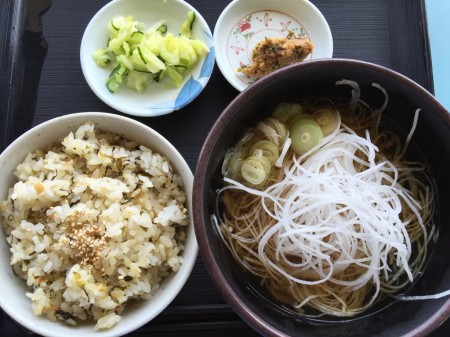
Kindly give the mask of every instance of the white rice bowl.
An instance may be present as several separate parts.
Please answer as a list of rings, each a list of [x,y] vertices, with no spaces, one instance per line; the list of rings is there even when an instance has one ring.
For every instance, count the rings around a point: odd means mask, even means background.
[[[46,150],[51,143],[55,144],[87,122],[91,122],[100,132],[115,134],[142,145],[140,161],[149,170],[161,169],[159,173],[164,177],[169,165],[162,158],[166,158],[180,179],[173,179],[181,184],[185,194],[184,207],[189,217],[183,220],[183,209],[178,202],[168,200],[178,195],[182,203],[184,196],[173,190],[157,200],[152,200],[157,210],[153,216],[153,223],[158,226],[151,229],[141,225],[147,221],[145,212],[139,213],[134,206],[127,210],[132,213],[126,222],[135,224],[136,234],[151,239],[152,231],[158,230],[157,246],[165,251],[156,254],[153,248],[153,254],[143,253],[147,246],[141,245],[134,253],[134,259],[145,259],[158,266],[151,276],[152,282],[140,282],[139,268],[128,267],[115,274],[123,282],[127,280],[134,285],[127,288],[130,298],[138,296],[143,299],[127,302],[122,312],[107,310],[96,314],[97,323],[93,319],[77,320],[75,326],[59,321],[54,322],[41,310],[49,303],[40,289],[27,287],[26,282],[15,275],[10,264],[12,255],[4,230],[0,230],[0,274],[2,281],[2,290],[0,294],[0,307],[12,318],[29,330],[45,336],[119,336],[130,332],[147,323],[167,307],[183,287],[193,268],[198,250],[192,220],[192,172],[183,158],[171,144],[160,135],[148,127],[129,118],[107,113],[77,113],[53,119],[37,126],[18,138],[0,156],[0,165],[2,176],[0,183],[0,201],[7,200],[9,190],[18,180],[14,173],[19,163],[23,162],[28,154],[38,149]],[[107,235],[109,242],[115,238],[120,246],[121,218],[120,200],[129,187],[111,180],[98,179],[94,182],[85,176],[76,177],[80,190],[87,184],[96,195],[103,194],[104,217],[103,235]],[[77,291],[77,283],[89,282],[92,277],[86,271],[86,264],[95,263],[96,254],[88,254],[88,260],[71,266],[62,285],[66,284],[64,297],[74,307],[94,299],[99,308],[113,308],[119,300],[127,298],[124,294],[116,294],[113,302],[95,283],[89,284],[90,290]],[[30,190],[29,186],[18,184],[14,197],[25,203],[31,202],[43,208],[50,199],[63,197],[55,194],[59,188],[64,192],[67,183],[62,178],[53,194],[44,192],[39,196],[33,195],[43,186],[37,186]],[[57,222],[70,226],[70,219],[64,220],[72,210],[69,203],[62,203],[60,207],[54,207],[50,212]],[[98,219],[99,214],[92,211],[84,201],[79,207],[81,222],[85,221],[91,225],[82,227],[92,229],[92,219]],[[136,248],[132,244],[115,250],[110,248],[107,258],[113,263],[119,263],[114,256],[126,257],[122,252]],[[23,221],[15,233],[18,237],[43,229]],[[173,223],[185,224],[185,242],[175,240]],[[49,258],[38,265],[49,272],[58,265],[58,259]],[[46,246],[44,241],[38,242],[36,238],[43,240],[43,235],[28,235],[36,251]],[[128,178],[132,185],[137,178],[142,186],[153,184],[148,178],[144,176]],[[75,139],[66,140],[76,151],[86,151],[76,146],[86,146]],[[20,171],[26,176],[30,169],[26,164]],[[14,255],[19,261],[26,248]],[[98,156],[90,159],[93,165],[99,164]],[[78,309],[65,307],[66,311],[77,313]],[[92,126],[86,125],[81,133],[88,132]],[[74,282],[73,290],[67,290],[69,282]],[[113,156],[120,157],[128,154],[116,152]],[[162,156],[148,154],[146,148]],[[103,241],[96,241],[95,246],[102,246]],[[82,231],[80,237],[85,237],[87,233]],[[70,194],[77,194],[73,190],[72,184]],[[24,276],[33,274],[26,270]],[[91,297],[84,294],[90,291]],[[50,162],[58,161],[54,157]],[[58,281],[54,287],[58,288]]]

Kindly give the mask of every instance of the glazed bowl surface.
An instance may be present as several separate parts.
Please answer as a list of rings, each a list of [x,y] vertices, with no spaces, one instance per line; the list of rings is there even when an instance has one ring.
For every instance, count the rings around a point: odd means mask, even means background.
[[[9,245],[6,240],[4,231],[0,230],[0,249],[1,253],[0,264],[0,274],[2,281],[2,290],[0,294],[0,307],[13,319],[28,330],[43,336],[62,336],[66,337],[75,336],[120,336],[131,332],[152,320],[168,306],[181,290],[190,275],[196,260],[198,248],[192,221],[192,189],[193,177],[192,172],[183,157],[173,145],[161,135],[149,127],[130,118],[108,113],[98,112],[82,112],[67,115],[49,120],[36,126],[18,138],[0,154],[0,165],[2,176],[0,183],[0,200],[6,200],[9,190],[17,180],[14,172],[18,164],[22,162],[27,154],[38,149],[45,150],[51,142],[55,144],[72,131],[76,131],[78,127],[89,121],[93,123],[96,129],[121,136],[129,140],[134,141],[165,156],[170,162],[175,171],[180,175],[183,187],[187,196],[186,205],[190,218],[190,223],[186,230],[186,239],[182,255],[183,261],[180,269],[164,278],[159,288],[149,300],[139,301],[131,301],[125,308],[121,321],[108,330],[94,331],[95,321],[78,322],[77,326],[51,321],[43,316],[37,316],[32,313],[31,301],[25,294],[30,291],[25,282],[15,275],[10,264],[11,254]]]
[[[153,117],[171,113],[184,107],[198,97],[209,82],[215,63],[215,53],[211,30],[199,11],[187,2],[183,0],[114,0],[109,2],[96,13],[88,24],[82,38],[80,48],[80,60],[82,71],[87,83],[92,90],[104,103],[117,110],[127,114],[142,117]],[[93,53],[106,46],[109,38],[108,28],[108,22],[118,15],[131,16],[137,21],[143,24],[144,29],[148,29],[154,24],[163,20],[168,32],[177,37],[189,11],[196,13],[192,28],[192,37],[202,42],[209,48],[209,52],[201,56],[197,62],[183,76],[182,82],[177,87],[166,75],[162,81],[153,81],[141,92],[131,89],[126,85],[127,79],[123,79],[123,85],[114,93],[110,92],[106,85],[106,81],[114,69],[111,62],[105,67],[99,67],[93,57]]]
[[[288,0],[234,0],[223,10],[217,21],[214,31],[214,43],[217,51],[216,56],[218,67],[227,81],[237,90],[242,91],[256,81],[236,70],[244,64],[248,65],[252,63],[252,51],[258,43],[268,37],[275,38],[286,37],[289,31],[299,37],[309,39],[314,45],[313,51],[305,60],[331,58],[333,54],[333,40],[331,31],[325,17],[314,4],[307,0],[292,1]]]
[[[216,214],[216,192],[222,184],[221,166],[226,152],[243,134],[244,130],[270,114],[277,105],[283,102],[298,101],[320,97],[347,100],[351,98],[349,86],[337,86],[336,82],[344,79],[357,82],[361,90],[361,98],[374,108],[382,106],[384,99],[383,93],[372,84],[380,84],[387,92],[389,98],[387,107],[383,114],[406,136],[411,129],[416,110],[421,109],[412,141],[417,152],[428,164],[436,184],[437,198],[437,209],[436,222],[438,230],[432,239],[433,248],[423,273],[407,291],[406,295],[427,295],[439,293],[450,288],[450,261],[447,243],[450,238],[450,175],[450,114],[427,90],[401,74],[381,66],[365,62],[347,59],[310,60],[281,69],[258,81],[240,94],[229,104],[216,121],[203,145],[194,176],[194,222],[202,258],[214,282],[224,297],[241,317],[264,336],[424,336],[438,327],[450,314],[450,298],[420,301],[394,301],[367,314],[349,319],[305,319],[271,300],[249,275],[239,268],[219,236],[212,222],[212,216]]]

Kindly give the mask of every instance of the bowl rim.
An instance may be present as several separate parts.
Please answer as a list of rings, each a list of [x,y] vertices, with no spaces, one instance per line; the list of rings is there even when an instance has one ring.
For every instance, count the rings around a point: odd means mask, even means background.
[[[211,78],[215,63],[215,50],[210,27],[200,12],[185,0],[169,0],[165,5],[169,6],[178,5],[185,7],[186,11],[194,11],[196,16],[196,21],[205,36],[201,38],[208,46],[210,50],[208,54],[202,56],[186,76],[183,77],[183,83],[177,88],[173,87],[165,99],[156,99],[153,101],[145,101],[135,106],[126,103],[133,101],[132,97],[128,99],[126,93],[115,93],[115,95],[123,95],[111,101],[108,97],[109,92],[105,88],[105,79],[98,79],[91,73],[90,68],[96,66],[88,48],[90,37],[87,36],[94,31],[98,21],[101,21],[108,11],[115,9],[119,10],[123,4],[130,3],[136,0],[112,0],[100,8],[91,18],[85,28],[80,43],[79,56],[82,72],[89,87],[96,96],[103,102],[110,107],[125,114],[141,117],[156,117],[172,113],[183,108],[197,98],[205,88]],[[145,91],[137,94],[130,89],[125,88],[130,93],[138,99],[146,96],[150,97],[149,92]],[[151,8],[154,4],[149,0],[147,7]],[[195,69],[198,74],[198,78],[193,76]],[[160,2],[165,2],[168,0],[160,0]],[[105,26],[103,31],[107,32]],[[157,90],[164,90],[161,87]],[[134,14],[138,13],[138,8]],[[103,47],[99,44],[98,48]]]
[[[52,118],[33,127],[21,135],[5,148],[0,154],[0,162],[3,163],[5,159],[16,155],[17,148],[25,141],[29,142],[29,138],[34,138],[45,132],[49,127],[53,128],[61,122],[66,123],[72,123],[71,126],[59,131],[64,135],[86,122],[91,121],[98,126],[98,129],[110,132],[108,126],[102,127],[101,120],[111,119],[120,122],[122,127],[127,125],[131,128],[139,128],[148,135],[145,146],[165,156],[180,175],[183,182],[183,188],[187,194],[186,205],[190,212],[190,222],[187,232],[189,236],[184,245],[183,260],[180,270],[174,272],[160,284],[161,288],[154,294],[155,298],[160,293],[157,303],[153,298],[140,302],[144,304],[154,301],[152,308],[140,307],[136,311],[147,311],[151,315],[138,317],[130,324],[120,326],[123,320],[110,329],[102,331],[94,331],[94,321],[87,326],[93,326],[89,332],[83,331],[86,336],[120,336],[132,332],[151,321],[164,311],[181,291],[191,274],[196,262],[199,250],[198,243],[193,222],[193,205],[192,201],[193,175],[192,171],[184,158],[174,145],[158,132],[145,124],[128,117],[106,112],[78,112]],[[35,324],[34,318],[31,322],[22,318],[21,313],[12,310],[7,304],[7,299],[0,295],[0,306],[9,317],[22,328],[28,329],[36,333],[49,336],[73,335],[57,331],[48,330],[47,325]],[[37,320],[42,320],[49,324],[63,324],[58,322],[51,322],[45,316],[32,316]],[[26,286],[26,282],[13,275],[11,282],[22,283]],[[156,141],[161,149],[154,150],[149,144]],[[80,332],[74,327],[73,334]],[[2,237],[7,238],[0,228]],[[17,162],[21,162],[23,159],[18,158]],[[127,306],[123,314],[127,313]],[[5,239],[4,246],[8,245]],[[31,312],[31,300],[29,306]],[[173,163],[176,158],[177,164]],[[170,291],[167,289],[170,284]]]
[[[222,36],[223,26],[228,19],[229,13],[234,9],[244,4],[244,0],[232,0],[221,13],[216,23],[213,34],[214,43],[218,51],[216,55],[216,62],[220,71],[224,77],[237,91],[242,91],[254,84],[244,84],[237,80],[235,72],[226,64],[222,50],[219,46],[225,42],[221,38]],[[316,17],[316,19],[322,28],[326,36],[326,41],[325,45],[328,50],[327,54],[330,59],[333,54],[333,38],[331,30],[325,17],[321,11],[313,3],[308,0],[297,0],[296,5],[299,9],[299,13],[304,8],[308,8]],[[263,7],[259,10],[277,10],[279,9],[266,7],[268,8]],[[276,6],[274,7],[280,6],[280,1],[272,1]],[[243,11],[241,16],[251,14],[247,11]],[[253,2],[258,3],[258,0],[252,0]],[[245,4],[249,3],[246,0]],[[284,1],[290,2],[287,0],[281,0]]]
[[[397,79],[420,95],[425,96],[426,99],[450,127],[450,112],[428,91],[419,84],[402,74],[386,67],[365,61],[342,58],[332,58],[307,61],[291,65],[278,70],[262,78],[231,101],[216,120],[205,140],[199,155],[194,176],[193,202],[194,206],[194,224],[199,244],[199,250],[207,270],[218,290],[235,311],[242,318],[256,330],[268,336],[289,336],[268,323],[255,314],[251,310],[239,297],[226,280],[222,271],[216,260],[208,240],[208,235],[206,231],[206,217],[203,212],[205,206],[203,195],[205,188],[206,169],[211,158],[211,151],[217,142],[222,129],[234,115],[234,110],[244,101],[249,99],[275,79],[281,77],[295,68],[313,69],[317,67],[350,65],[361,68],[366,68],[380,73],[385,76]],[[450,316],[450,299],[448,299],[429,319],[409,332],[404,336],[423,336],[433,331]]]

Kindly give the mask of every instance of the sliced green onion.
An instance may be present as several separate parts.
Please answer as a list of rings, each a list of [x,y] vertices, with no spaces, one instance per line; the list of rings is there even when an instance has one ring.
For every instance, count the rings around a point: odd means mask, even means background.
[[[324,136],[326,136],[332,133],[338,127],[339,121],[339,115],[338,111],[334,109],[325,108],[317,110],[313,114],[313,116],[321,128]]]
[[[288,103],[282,103],[277,106],[272,114],[272,117],[277,119],[282,122],[286,122],[288,116],[291,110],[291,105]]]
[[[291,119],[300,114],[304,113],[304,111],[303,107],[299,104],[282,103],[277,106],[272,114],[272,116],[280,121],[285,124],[289,122]]]
[[[296,116],[295,117],[290,119],[286,124],[286,125],[290,130],[294,124],[295,125],[298,122],[302,120],[310,120],[315,121],[314,117],[312,115],[308,114],[300,114]]]
[[[305,111],[302,105],[297,103],[293,103],[292,105],[291,103],[291,112],[294,113],[301,114],[305,113]]]
[[[314,120],[309,118],[301,118],[294,123],[290,129],[290,136],[292,140],[291,146],[296,153],[300,155],[305,153],[311,149],[318,144],[323,137],[323,133],[321,128],[319,124]]]
[[[287,135],[288,134],[288,130],[286,128],[285,124],[282,123],[282,122],[275,118],[269,117],[268,117],[263,121],[269,125],[275,130],[276,130],[277,134],[284,139]]]
[[[259,149],[255,151],[252,156],[250,156],[245,160],[254,160],[260,162],[262,165],[266,174],[270,174],[269,173],[272,167],[271,162],[270,164],[269,159],[264,156],[262,150]]]
[[[270,164],[270,165],[274,165],[279,156],[279,151],[278,146],[277,146],[273,143],[267,140],[263,140],[256,142],[252,147],[249,153],[254,153],[258,150],[262,151],[262,155],[266,158],[267,158]]]
[[[262,162],[258,160],[250,159],[252,158],[247,158],[243,163],[241,167],[241,174],[244,179],[250,183],[254,185],[258,185],[264,182],[267,178],[267,174]]]
[[[247,155],[247,149],[243,148],[232,148],[226,153],[225,158],[223,165],[222,170],[223,175],[229,178],[233,179],[238,180],[242,177],[241,172],[241,167],[243,162]]]

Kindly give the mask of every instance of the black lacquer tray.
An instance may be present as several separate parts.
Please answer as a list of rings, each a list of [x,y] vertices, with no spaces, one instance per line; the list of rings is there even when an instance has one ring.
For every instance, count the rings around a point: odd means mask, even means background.
[[[99,100],[89,88],[82,75],[79,57],[79,48],[83,32],[90,19],[108,0],[0,0],[0,151],[22,133],[34,126],[53,117],[76,112],[91,111],[117,112]],[[322,11],[330,26],[334,40],[334,57],[364,60],[391,68],[407,76],[433,92],[433,86],[425,9],[423,0],[311,0]],[[130,336],[223,336],[259,336],[249,326],[238,317],[217,292],[199,256],[192,274],[184,288],[169,307],[155,320],[134,332]],[[137,119],[158,131],[176,146],[194,171],[200,149],[210,128],[223,109],[238,93],[224,78],[216,66],[205,90],[190,104],[181,110],[165,116]],[[187,0],[202,13],[212,31],[221,12],[230,0]],[[0,337],[34,335],[20,327],[0,310]],[[445,324],[431,336],[446,336],[450,334],[450,324]]]

